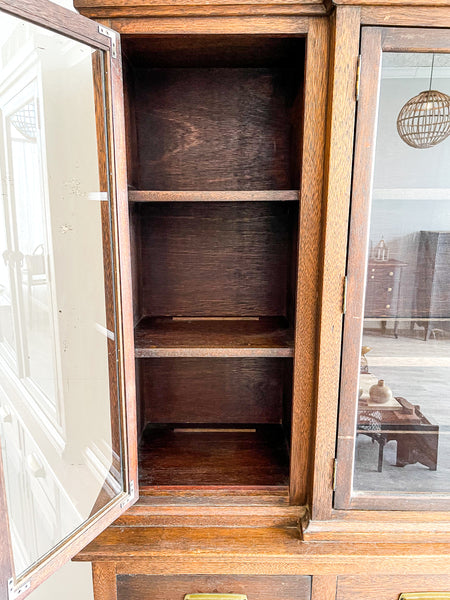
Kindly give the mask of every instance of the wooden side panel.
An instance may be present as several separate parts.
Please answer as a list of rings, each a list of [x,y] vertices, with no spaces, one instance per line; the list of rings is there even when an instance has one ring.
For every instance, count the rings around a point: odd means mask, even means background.
[[[352,169],[352,157],[355,110],[355,87],[359,46],[359,7],[338,7],[334,15],[330,66],[328,131],[325,167],[324,203],[323,216],[325,227],[323,241],[322,286],[322,301],[319,317],[318,374],[317,389],[317,420],[314,435],[314,445],[318,450],[313,457],[312,478],[310,491],[312,503],[312,519],[329,518],[332,502],[332,476],[334,459],[340,361],[343,293],[347,239],[348,216]]]
[[[296,318],[296,330],[293,391],[290,498],[292,504],[302,504],[306,503],[307,481],[311,444],[311,428],[315,390],[317,339],[317,305],[319,274],[323,172],[323,156],[325,141],[325,116],[327,91],[328,43],[328,21],[317,19],[311,23],[307,39],[304,124],[302,153],[301,202],[299,226]]]
[[[118,600],[182,600],[187,593],[227,593],[246,594],[253,600],[308,600],[310,596],[310,578],[299,576],[295,577],[283,576],[203,576],[169,576],[165,577],[151,576],[136,576],[118,575]]]

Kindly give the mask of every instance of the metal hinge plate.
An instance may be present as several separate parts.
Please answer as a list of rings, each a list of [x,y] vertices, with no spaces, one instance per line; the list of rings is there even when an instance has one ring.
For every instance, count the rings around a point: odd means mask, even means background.
[[[361,55],[358,55],[357,62],[356,78],[355,89],[355,96],[357,102],[359,99],[360,93],[360,89],[361,69]]]
[[[343,288],[342,307],[342,314],[344,314],[345,316],[347,304],[347,288],[348,280],[347,276],[344,276],[343,283]]]
[[[29,581],[25,583],[18,588],[14,588],[14,581],[11,577],[8,581],[8,599],[10,600],[14,600],[20,596],[23,593],[30,588],[30,583]]]
[[[121,502],[120,507],[123,508],[133,500],[135,492],[135,486],[134,479],[130,481],[129,489],[129,493],[125,499]]]
[[[337,481],[337,460],[335,457],[333,467],[333,472],[332,487],[333,493],[336,489]]]
[[[105,27],[101,25],[99,25],[98,29],[99,33],[104,35],[110,38],[111,40],[111,52],[112,58],[116,59],[117,57],[117,39],[118,35],[115,31]]]

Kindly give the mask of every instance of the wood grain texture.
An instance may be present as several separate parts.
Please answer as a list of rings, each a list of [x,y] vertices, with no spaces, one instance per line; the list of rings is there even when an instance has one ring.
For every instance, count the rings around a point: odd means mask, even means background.
[[[367,5],[372,6],[390,6],[392,11],[397,7],[402,7],[400,8],[409,7],[425,6],[434,7],[448,7],[448,0],[333,0],[334,5],[354,5],[363,6]]]
[[[92,542],[78,558],[82,560],[111,561],[112,557],[118,562],[117,572],[127,574],[159,574],[220,573],[337,575],[377,573],[389,575],[402,573],[408,575],[420,573],[427,574],[450,574],[450,564],[448,560],[448,545],[436,543],[412,544],[390,543],[307,542],[300,541],[298,529],[285,528],[202,528],[112,527]]]
[[[432,27],[437,25],[440,27],[450,27],[450,9],[448,2],[444,2],[441,8],[433,2],[433,6],[395,6],[395,8],[388,6],[371,6],[369,5],[361,7],[361,24],[366,25],[393,26],[405,26]]]
[[[236,190],[230,191],[192,191],[188,190],[184,191],[151,191],[129,190],[129,202],[235,202],[242,202],[257,201],[270,202],[297,201],[300,193],[296,190],[271,190],[253,191],[249,190],[243,191]]]
[[[149,316],[237,316],[286,316],[287,310],[293,231],[296,227],[298,203],[176,203],[140,204],[141,265],[140,270],[141,305],[143,314]]]
[[[308,17],[297,16],[293,17],[274,16],[270,17],[260,16],[230,16],[219,19],[212,17],[186,17],[182,16],[175,19],[170,17],[138,18],[119,18],[113,19],[114,29],[121,34],[131,34],[135,35],[150,34],[234,34],[283,34],[299,35],[307,33],[310,22]]]
[[[290,494],[292,504],[302,504],[306,502],[308,473],[310,461],[312,424],[315,393],[317,342],[317,299],[319,292],[319,273],[323,171],[323,156],[325,140],[325,118],[327,90],[328,44],[328,22],[316,18],[311,24],[307,39],[307,56],[305,68],[305,99],[303,143],[302,151],[301,204],[299,223],[298,268],[294,280],[296,284],[296,330],[293,390],[291,460]]]
[[[340,396],[341,411],[339,416],[337,454],[338,459],[335,504],[336,508],[348,507],[350,501],[356,424],[357,403],[361,348],[360,344],[364,306],[364,293],[366,281],[367,248],[369,231],[369,214],[371,199],[370,193],[373,170],[373,155],[375,139],[379,79],[381,66],[381,30],[377,28],[363,30],[361,46],[362,64],[360,98],[358,104],[356,136],[355,141],[354,170],[347,270],[348,283],[347,288],[347,310],[344,320],[342,349],[343,355]]]
[[[93,563],[92,566],[93,588],[94,596],[96,598],[100,598],[103,600],[117,600],[116,566],[114,562],[109,563]]]
[[[259,576],[247,577],[230,575],[226,576],[206,576],[202,575],[192,576],[151,576],[147,575],[135,576],[119,575],[118,580],[118,600],[178,600],[188,593],[224,593],[245,594],[254,600],[309,600],[310,592],[310,577],[295,577]]]
[[[135,368],[134,359],[134,330],[133,315],[131,250],[130,243],[129,209],[127,191],[127,177],[125,123],[125,111],[123,95],[123,79],[120,40],[117,40],[118,59],[110,59],[109,71],[110,77],[107,81],[108,103],[109,151],[111,170],[110,175],[110,187],[113,195],[112,220],[115,273],[117,346],[118,346],[117,366],[119,370],[120,394],[122,401],[120,408],[122,428],[122,450],[126,464],[125,489],[129,491],[130,481],[134,481],[135,489],[131,501],[136,501],[138,497],[137,478],[137,433]]]
[[[297,527],[299,521],[303,516],[305,509],[301,507],[264,505],[221,505],[219,510],[217,506],[208,506],[204,504],[192,504],[188,502],[183,505],[153,505],[150,511],[148,505],[139,502],[131,508],[115,522],[114,526],[178,527],[240,527],[244,528],[255,527]]]
[[[363,511],[337,511],[333,519],[326,521],[312,521],[304,533],[304,539],[308,541],[336,541],[346,539],[353,542],[373,540],[375,538],[380,541],[394,538],[397,542],[406,543],[418,543],[429,542],[431,538],[437,542],[450,543],[450,519],[448,513],[439,512],[429,513],[425,518],[423,513],[399,511],[392,512],[380,511]]]
[[[441,591],[449,592],[450,588],[450,575],[412,575],[404,576],[362,575],[357,577],[351,576],[346,576],[338,577],[337,595],[336,600],[360,600],[360,598],[364,598],[368,600],[398,600],[399,594],[411,592],[414,593],[420,592]]]
[[[335,441],[340,363],[343,285],[345,270],[349,202],[352,170],[352,155],[355,112],[355,87],[360,27],[358,7],[337,7],[332,28],[331,51],[325,172],[323,219],[324,224],[323,239],[323,261],[321,269],[321,283],[322,291],[319,321],[317,400],[316,426],[314,433],[314,445],[318,450],[313,457],[310,499],[312,518],[326,518],[330,515],[332,502],[332,477]]]
[[[147,317],[140,321],[135,330],[135,354],[137,358],[156,357],[180,357],[184,356],[201,357],[237,357],[293,357],[293,335],[286,319],[282,318],[240,319],[189,319],[151,318]]]
[[[210,489],[198,489],[194,490],[183,487],[172,486],[171,488],[149,488],[141,490],[139,505],[146,506],[192,506],[205,507],[210,506],[214,508],[231,506],[236,507],[269,507],[275,511],[280,507],[288,508],[289,502],[288,491],[286,487],[263,486],[256,488],[234,487],[233,489],[225,487]],[[302,510],[302,507],[294,507],[298,510]]]
[[[139,165],[138,188],[145,190],[209,190],[296,189],[298,185],[289,169],[289,154],[295,127],[291,120],[290,112],[302,80],[302,73],[290,69],[191,68],[179,68],[155,69],[136,69],[136,118]]]
[[[265,485],[282,486],[288,484],[288,456],[286,443],[281,427],[257,427],[255,432],[251,433],[247,430],[237,431],[202,431],[175,429],[147,429],[144,433],[144,439],[140,446],[140,459],[139,482],[140,487],[176,485],[185,486],[256,486]]]
[[[95,8],[88,7],[79,9],[84,16],[96,19],[111,18],[111,19],[128,17],[129,18],[182,17],[206,17],[217,16],[221,17],[246,16],[256,16],[260,15],[269,16],[325,16],[325,9],[319,5],[304,5],[288,2],[281,4],[258,3],[250,4],[235,2],[231,4],[165,4],[161,3],[139,7],[119,7]]]
[[[312,579],[311,600],[336,600],[337,579],[335,576],[319,575],[315,575]]]
[[[259,358],[178,358],[140,359],[143,380],[141,401],[144,408],[145,423],[216,423],[233,424],[280,423],[282,419],[283,392],[287,382],[292,376],[292,361],[289,359]]]

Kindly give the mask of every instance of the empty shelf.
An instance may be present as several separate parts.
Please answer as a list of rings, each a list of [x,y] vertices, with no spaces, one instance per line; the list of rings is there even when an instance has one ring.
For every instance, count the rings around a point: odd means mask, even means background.
[[[162,357],[293,357],[293,332],[285,318],[277,317],[238,319],[194,319],[155,317],[157,318],[146,317],[139,322],[135,331],[135,354],[137,358]]]

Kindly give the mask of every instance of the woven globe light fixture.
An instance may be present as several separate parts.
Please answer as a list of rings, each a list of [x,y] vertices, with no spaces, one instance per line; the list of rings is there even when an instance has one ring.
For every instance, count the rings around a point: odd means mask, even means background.
[[[450,96],[444,93],[434,90],[424,91],[410,99],[401,109],[397,119],[397,129],[401,139],[411,147],[420,149],[433,147],[447,138],[450,134]]]

